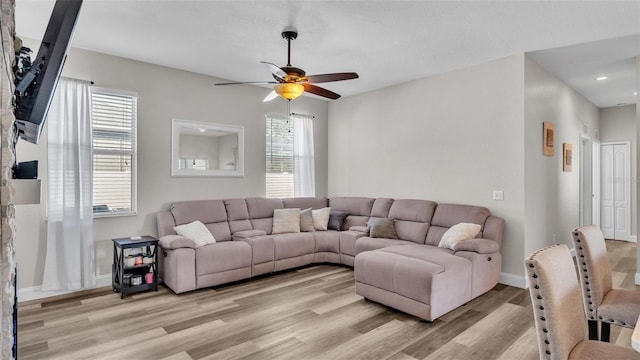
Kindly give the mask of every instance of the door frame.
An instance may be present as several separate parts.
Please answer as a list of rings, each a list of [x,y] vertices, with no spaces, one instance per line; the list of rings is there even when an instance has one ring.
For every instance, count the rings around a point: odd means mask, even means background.
[[[600,142],[596,139],[591,138],[588,134],[580,133],[580,157],[579,180],[579,226],[594,224],[600,226],[600,179],[601,175],[600,170]]]
[[[622,140],[620,141],[616,141],[602,142],[599,147],[614,145],[626,145],[628,149],[628,160],[626,163],[626,176],[627,178],[624,185],[626,189],[625,190],[626,196],[625,200],[628,207],[627,211],[626,220],[629,228],[628,239],[618,239],[616,240],[634,242],[633,236],[631,234],[631,210],[632,206],[631,201],[631,141],[627,140]]]

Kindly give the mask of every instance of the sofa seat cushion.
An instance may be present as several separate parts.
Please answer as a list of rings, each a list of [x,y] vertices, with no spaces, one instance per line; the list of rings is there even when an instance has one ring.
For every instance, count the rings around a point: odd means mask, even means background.
[[[368,233],[359,231],[351,230],[347,231],[343,231],[339,232],[340,245],[340,254],[352,256],[356,256],[356,243],[357,239],[367,236]]]
[[[243,268],[251,266],[252,253],[251,246],[245,242],[241,241],[227,241],[203,246],[196,249],[195,260],[196,273],[198,276],[210,274]]]
[[[258,236],[256,237],[239,238],[233,241],[242,241],[247,243],[251,246],[252,252],[252,265],[260,264],[268,262],[274,262],[275,250],[274,240],[272,236]]]
[[[361,237],[356,240],[355,245],[355,254],[358,254],[362,252],[367,251],[375,250],[388,247],[402,245],[415,245],[415,243],[410,241],[403,240],[397,239],[377,238],[367,237]]]
[[[315,242],[315,252],[330,252],[338,254],[340,253],[340,232],[333,230],[324,231],[314,232],[313,234]]]
[[[275,260],[277,260],[300,256],[314,253],[315,243],[313,235],[314,233],[287,233],[283,234],[279,234],[271,235],[274,241],[275,249]]]
[[[356,290],[360,284],[382,290],[369,299],[385,304],[389,301],[393,302],[400,296],[429,306],[429,314],[425,316],[427,320],[432,320],[445,313],[471,300],[471,278],[472,264],[470,260],[441,251],[437,247],[413,244],[392,247],[360,253],[356,256],[354,270],[356,282]],[[411,313],[420,313],[411,309],[399,309]]]

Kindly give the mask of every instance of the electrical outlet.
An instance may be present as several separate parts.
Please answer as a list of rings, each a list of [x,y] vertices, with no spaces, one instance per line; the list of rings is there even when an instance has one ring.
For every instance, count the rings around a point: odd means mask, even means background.
[[[502,190],[494,190],[493,193],[493,200],[499,201],[503,201],[504,199],[504,194]]]

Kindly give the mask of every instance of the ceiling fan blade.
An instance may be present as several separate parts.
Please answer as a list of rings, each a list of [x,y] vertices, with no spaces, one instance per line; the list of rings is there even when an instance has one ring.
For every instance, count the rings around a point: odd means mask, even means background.
[[[286,72],[285,72],[280,68],[274,64],[267,62],[261,61],[261,63],[265,64],[265,65],[272,74],[277,81],[283,82],[287,77],[288,76]]]
[[[318,86],[307,83],[302,84],[306,92],[307,92],[327,98],[334,100],[339,98],[342,96],[338,94],[326,89],[322,88]]]
[[[213,84],[217,86],[220,85],[232,85],[245,84],[260,85],[275,84],[279,84],[279,82],[267,81],[262,81],[258,82],[238,82],[218,83]]]
[[[271,91],[263,100],[263,102],[268,102],[278,97],[278,93],[277,95],[276,91]]]
[[[353,79],[355,79],[359,77],[357,73],[353,72],[349,72],[345,73],[339,73],[323,74],[306,76],[308,83],[320,83],[338,81]]]

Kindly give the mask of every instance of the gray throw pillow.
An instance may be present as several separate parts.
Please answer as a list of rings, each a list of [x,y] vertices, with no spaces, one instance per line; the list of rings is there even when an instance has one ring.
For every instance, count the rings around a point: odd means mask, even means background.
[[[390,218],[370,218],[368,224],[370,231],[369,237],[376,238],[399,239],[395,227],[394,219]]]
[[[348,212],[337,210],[333,210],[333,208],[330,212],[330,216],[327,228],[330,229],[340,231],[346,218],[350,213]]]

